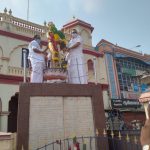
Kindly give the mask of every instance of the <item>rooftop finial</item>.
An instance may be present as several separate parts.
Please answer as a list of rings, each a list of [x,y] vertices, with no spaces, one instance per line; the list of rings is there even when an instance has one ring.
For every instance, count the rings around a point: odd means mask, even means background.
[[[74,19],[77,17],[73,16],[73,20]]]
[[[9,15],[12,15],[12,10],[10,8],[9,13]]]
[[[4,11],[4,13],[7,13],[7,8],[5,8]]]
[[[47,22],[45,20],[44,22],[44,26],[46,26]]]

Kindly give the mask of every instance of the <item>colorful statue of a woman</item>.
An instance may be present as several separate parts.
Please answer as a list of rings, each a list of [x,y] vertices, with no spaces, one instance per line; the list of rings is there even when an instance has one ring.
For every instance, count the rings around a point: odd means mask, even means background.
[[[55,68],[57,68],[61,66],[61,60],[62,62],[61,58],[62,59],[60,55],[60,52],[62,55],[62,52],[59,51],[62,51],[66,46],[66,41],[64,33],[62,31],[58,30],[57,29],[53,23],[51,22],[49,22],[48,25],[49,31],[48,29],[47,35],[48,41],[48,45],[51,55],[51,66]]]
[[[60,79],[61,80],[65,80],[67,75],[67,69],[66,71],[67,63],[65,60],[65,57],[64,52],[66,48],[66,42],[67,44],[64,33],[56,28],[54,24],[51,22],[49,22],[48,25],[47,40],[48,38],[48,47],[50,54],[50,65],[45,71],[44,79],[47,80],[56,80]]]

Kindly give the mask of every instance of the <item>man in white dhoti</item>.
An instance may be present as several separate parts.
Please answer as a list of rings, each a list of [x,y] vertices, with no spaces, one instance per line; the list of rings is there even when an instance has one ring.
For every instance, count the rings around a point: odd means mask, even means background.
[[[68,48],[69,53],[67,58],[68,62],[68,82],[74,84],[87,84],[87,76],[85,68],[84,56],[83,51],[83,44],[81,36],[78,34],[76,29],[73,29],[71,35],[72,33],[71,37],[72,36],[71,40],[69,41]]]
[[[28,57],[31,63],[31,75],[30,82],[35,83],[42,83],[43,81],[43,71],[45,67],[45,51],[42,51],[42,49],[40,45],[41,43],[41,37],[39,35],[35,35],[33,39],[34,40],[30,42],[28,47],[29,49],[29,55]]]

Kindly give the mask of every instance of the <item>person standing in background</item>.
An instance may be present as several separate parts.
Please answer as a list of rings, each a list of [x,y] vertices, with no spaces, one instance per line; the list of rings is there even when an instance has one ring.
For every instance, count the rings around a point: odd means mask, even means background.
[[[87,76],[85,66],[83,50],[83,42],[81,37],[78,33],[76,29],[73,29],[71,33],[71,40],[69,42],[67,47],[68,53],[67,59],[68,63],[68,82],[74,84],[87,84]]]

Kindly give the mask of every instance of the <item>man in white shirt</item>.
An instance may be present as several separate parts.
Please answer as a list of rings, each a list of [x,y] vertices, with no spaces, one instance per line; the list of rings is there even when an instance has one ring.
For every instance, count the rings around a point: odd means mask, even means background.
[[[34,40],[30,42],[28,47],[29,49],[29,55],[28,57],[31,63],[32,70],[31,71],[31,75],[30,82],[35,83],[42,83],[43,81],[43,71],[45,67],[45,51],[42,51],[42,49],[40,45],[41,43],[41,37],[39,35],[35,35],[33,39]]]
[[[78,34],[76,29],[73,29],[71,33],[72,38],[71,39],[69,42],[68,46],[68,50],[69,52],[67,60],[68,60],[68,82],[74,84],[87,84],[87,76],[85,68],[84,56],[83,51],[83,42],[81,36]]]

